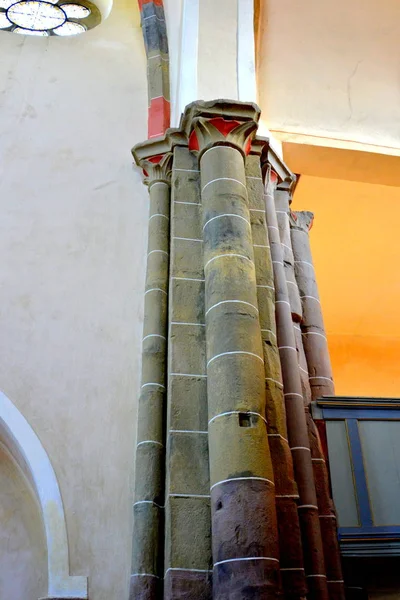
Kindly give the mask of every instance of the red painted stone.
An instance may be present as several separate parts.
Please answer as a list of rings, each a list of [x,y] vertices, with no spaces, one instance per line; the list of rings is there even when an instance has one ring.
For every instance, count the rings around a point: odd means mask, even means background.
[[[143,5],[146,4],[152,3],[157,6],[163,6],[163,0],[138,0],[139,5],[139,9],[141,10]]]
[[[162,154],[158,155],[156,155],[147,159],[150,162],[157,164],[160,162],[164,155]],[[143,172],[146,177],[148,177],[148,172],[144,169],[143,168]]]
[[[148,114],[148,137],[151,138],[161,136],[163,135],[170,125],[170,102],[161,96],[160,98],[151,99]]]
[[[278,181],[278,176],[275,172],[271,170],[270,175],[270,179],[272,183],[274,183]]]
[[[217,128],[220,133],[222,133],[225,137],[236,127],[242,123],[235,120],[226,120],[221,117],[217,117],[208,121]],[[196,132],[193,130],[189,138],[189,149],[192,151],[199,151],[199,145]],[[249,154],[251,146],[251,142],[250,139],[246,146],[245,151],[245,155]]]

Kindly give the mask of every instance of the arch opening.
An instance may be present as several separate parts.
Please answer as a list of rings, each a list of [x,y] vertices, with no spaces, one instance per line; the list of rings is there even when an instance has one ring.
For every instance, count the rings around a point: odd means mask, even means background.
[[[38,437],[22,414],[5,394],[0,391],[0,441],[26,476],[34,491],[39,505],[44,528],[44,534],[47,550],[47,574],[48,578],[47,593],[47,599],[87,599],[87,578],[82,576],[70,576],[69,571],[69,555],[66,522],[60,491],[55,473],[48,456]]]

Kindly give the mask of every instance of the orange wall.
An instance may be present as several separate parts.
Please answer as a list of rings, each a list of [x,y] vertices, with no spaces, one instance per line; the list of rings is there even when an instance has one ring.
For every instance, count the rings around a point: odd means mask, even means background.
[[[314,225],[311,231],[311,243],[330,350],[337,395],[400,397],[400,188],[355,182],[314,177],[302,175],[297,187],[292,206],[293,210],[309,210],[315,213]]]

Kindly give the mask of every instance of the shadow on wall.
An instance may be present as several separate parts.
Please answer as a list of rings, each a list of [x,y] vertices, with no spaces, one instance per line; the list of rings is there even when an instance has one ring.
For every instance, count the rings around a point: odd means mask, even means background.
[[[23,473],[10,453],[4,445],[0,444],[0,565],[0,597],[14,600],[35,599],[46,595],[47,589],[47,562],[46,544],[40,510],[30,485]]]
[[[0,535],[3,542],[0,547],[0,597],[15,600],[23,600],[35,593],[53,598],[72,598],[87,599],[87,577],[69,575],[69,555],[65,517],[60,492],[55,474],[48,456],[39,439],[26,420],[10,400],[0,391],[0,511],[2,527]]]

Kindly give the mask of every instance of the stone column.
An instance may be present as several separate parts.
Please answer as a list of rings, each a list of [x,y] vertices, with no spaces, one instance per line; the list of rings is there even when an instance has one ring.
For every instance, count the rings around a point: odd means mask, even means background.
[[[197,157],[184,145],[174,147],[171,189],[171,222],[168,353],[168,380],[166,470],[164,600],[190,599],[207,600],[211,598],[212,577],[211,564],[211,525],[208,438],[205,321],[204,296],[203,249],[200,194],[200,174]]]
[[[135,479],[134,522],[130,600],[155,600],[161,597],[163,571],[164,501],[165,426],[166,372],[167,301],[168,297],[170,190],[170,181],[171,153],[166,153],[157,164],[149,161],[142,161],[141,165],[145,172],[149,189],[150,203],[146,287],[145,294],[141,394],[139,400]]]
[[[292,182],[283,182],[275,193],[275,204],[280,238],[282,246],[283,262],[285,271],[289,300],[291,308],[292,316],[293,321],[299,323],[302,318],[302,306],[298,288],[295,276],[294,258],[291,241],[291,237],[289,217],[290,190],[292,186]]]
[[[203,221],[207,363],[208,414],[213,566],[213,597],[217,600],[251,598],[256,599],[275,597],[279,586],[279,555],[272,462],[269,450],[265,412],[265,385],[264,364],[257,298],[256,279],[244,165],[244,155],[256,126],[259,114],[255,106],[246,105],[253,117],[243,123],[218,119],[207,120],[200,116],[193,120],[192,148],[199,148]],[[237,103],[239,120],[241,104]]]
[[[334,389],[330,359],[318,290],[309,239],[309,233],[313,220],[313,214],[309,212],[293,212],[291,234],[293,251],[295,260],[295,272],[303,307],[303,319],[302,323],[303,343],[308,365],[309,377],[313,401],[324,395],[334,395]]]
[[[307,347],[310,365],[315,358],[319,364],[327,365],[330,370],[322,372],[331,374],[329,356],[325,335],[314,327],[309,322],[316,323],[323,329],[322,313],[318,297],[318,292],[313,269],[308,233],[313,217],[312,213],[291,213],[290,218],[291,240],[296,247],[295,256],[297,257],[296,272],[300,274],[301,298],[304,308],[303,314],[304,318],[301,326],[305,331],[301,332],[300,327],[296,325],[295,333],[300,365],[305,407],[317,494],[320,524],[323,542],[328,588],[331,600],[341,600],[345,599],[345,593],[337,531],[336,515],[330,493],[330,487],[328,470],[321,444],[318,430],[310,412],[310,406],[313,392],[316,400],[321,390],[320,384],[327,387],[330,396],[333,392],[333,382],[330,376],[326,381],[318,382],[311,389],[308,371],[310,367],[306,359],[305,347]],[[303,252],[307,247],[307,253]]]
[[[311,597],[320,600],[328,600],[328,593],[321,533],[319,522],[317,500],[306,420],[305,416],[301,383],[299,371],[295,338],[283,259],[282,247],[280,238],[274,196],[277,180],[275,173],[268,170],[266,177],[266,192],[265,196],[267,223],[269,232],[272,260],[274,267],[277,330],[278,344],[281,360],[289,442],[292,453],[296,480],[298,487],[300,499],[298,507],[302,531],[306,577]]]
[[[288,441],[281,369],[276,333],[275,312],[275,296],[274,279],[265,214],[264,191],[261,172],[260,151],[264,150],[265,143],[253,142],[251,155],[246,158],[246,175],[256,272],[259,317],[263,344],[266,396],[266,415],[268,423],[268,436],[275,481],[276,506],[279,536],[280,562],[280,569],[283,591],[286,599],[304,598],[307,592],[304,569],[302,544],[297,506],[299,496],[294,476],[293,463]]]

